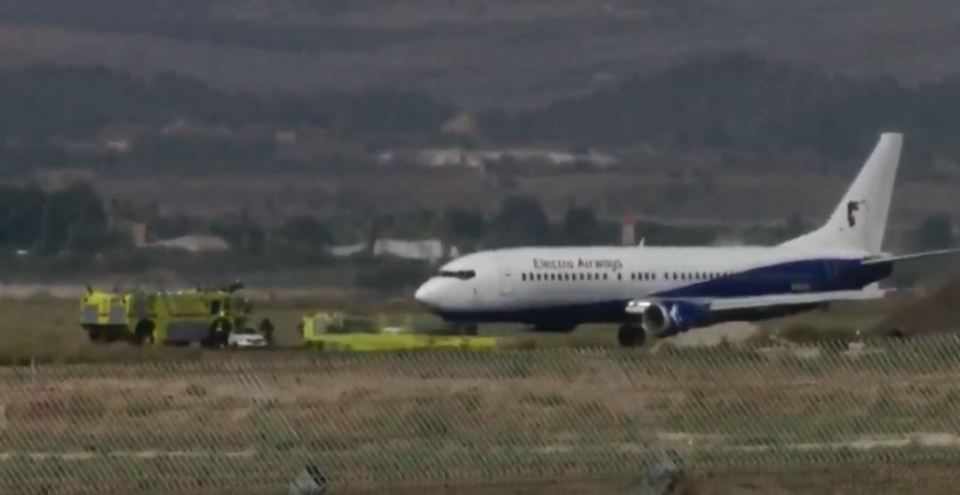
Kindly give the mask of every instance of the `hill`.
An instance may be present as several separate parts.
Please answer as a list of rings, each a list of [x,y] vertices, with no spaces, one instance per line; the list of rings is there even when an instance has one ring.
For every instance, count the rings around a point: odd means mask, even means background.
[[[943,63],[960,55],[960,33],[955,29],[960,13],[952,0],[869,0],[831,1],[691,0],[676,1],[498,0],[281,0],[136,1],[0,0],[0,65],[21,65],[42,62],[103,65],[145,75],[168,70],[194,75],[223,86],[254,90],[277,89],[308,90],[320,87],[358,87],[372,84],[422,90],[467,107],[532,105],[601,88],[627,77],[654,73],[689,56],[741,50],[855,76],[891,75],[907,84],[933,80],[958,73],[956,65]]]

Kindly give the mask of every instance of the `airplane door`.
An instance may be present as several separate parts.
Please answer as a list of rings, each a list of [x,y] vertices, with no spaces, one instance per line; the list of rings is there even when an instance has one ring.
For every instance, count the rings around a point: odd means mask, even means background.
[[[501,290],[501,295],[506,296],[512,296],[514,288],[513,285],[514,283],[512,270],[508,267],[505,266],[501,268],[500,286]]]

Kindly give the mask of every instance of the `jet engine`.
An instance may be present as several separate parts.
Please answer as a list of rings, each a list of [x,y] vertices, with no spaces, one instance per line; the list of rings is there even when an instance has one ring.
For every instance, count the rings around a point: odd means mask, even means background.
[[[639,315],[641,326],[647,334],[660,338],[674,335],[704,324],[708,320],[709,310],[708,306],[685,302],[658,301],[654,302],[642,301],[632,301],[628,306],[628,313]]]

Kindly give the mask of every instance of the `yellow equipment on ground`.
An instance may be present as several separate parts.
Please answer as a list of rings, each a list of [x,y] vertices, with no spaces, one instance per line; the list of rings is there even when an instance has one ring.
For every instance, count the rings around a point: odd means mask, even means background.
[[[225,288],[169,292],[145,292],[139,291],[122,293],[97,291],[89,288],[81,302],[81,324],[92,342],[111,342],[119,340],[127,340],[141,345],[157,343],[176,345],[187,345],[195,341],[211,347],[225,346],[232,331],[245,329],[252,309],[250,301],[234,293],[243,286],[234,284]]]
[[[498,347],[500,338],[491,337],[430,335],[432,334],[418,334],[411,326],[412,317],[404,316],[400,324],[390,324],[390,319],[381,315],[378,325],[372,325],[364,319],[351,318],[343,313],[335,312],[320,312],[303,317],[300,326],[301,334],[305,345],[323,350],[334,350],[368,352],[401,351],[409,350],[432,349],[489,350]]]

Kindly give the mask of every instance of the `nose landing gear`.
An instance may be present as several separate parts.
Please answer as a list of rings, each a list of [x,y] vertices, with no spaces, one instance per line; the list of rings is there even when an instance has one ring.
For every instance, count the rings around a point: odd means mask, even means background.
[[[646,333],[640,324],[630,323],[624,323],[619,329],[617,337],[620,346],[626,348],[637,347],[641,347],[644,345],[646,338]]]

